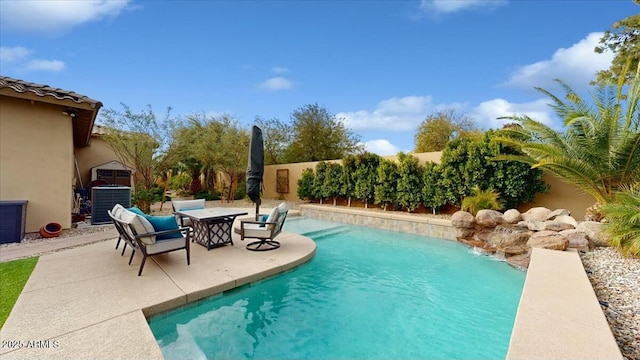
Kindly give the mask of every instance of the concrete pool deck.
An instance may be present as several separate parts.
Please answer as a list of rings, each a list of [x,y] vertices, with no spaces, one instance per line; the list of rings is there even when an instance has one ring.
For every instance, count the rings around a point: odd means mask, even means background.
[[[192,242],[191,251],[191,265],[187,266],[184,250],[153,257],[146,264],[141,277],[136,276],[142,256],[135,255],[132,265],[128,265],[129,250],[122,256],[114,249],[117,236],[111,241],[105,241],[41,256],[33,272],[0,333],[1,344],[0,359],[164,359],[145,317],[287,271],[308,261],[315,255],[316,246],[312,240],[300,235],[283,232],[278,238],[282,245],[280,249],[266,252],[252,252],[245,249],[246,241],[240,241],[239,235],[233,234],[234,245],[209,250]]]

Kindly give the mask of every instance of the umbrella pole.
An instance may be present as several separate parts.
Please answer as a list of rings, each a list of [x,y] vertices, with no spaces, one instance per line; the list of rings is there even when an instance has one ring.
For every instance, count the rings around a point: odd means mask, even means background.
[[[256,202],[255,205],[255,221],[259,221],[259,202]]]

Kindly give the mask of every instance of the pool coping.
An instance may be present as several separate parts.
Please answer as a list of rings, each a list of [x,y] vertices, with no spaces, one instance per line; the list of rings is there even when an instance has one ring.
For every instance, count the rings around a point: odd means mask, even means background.
[[[561,251],[541,249],[533,249],[530,264],[527,273],[512,332],[506,360],[551,359],[576,360],[585,359],[623,359],[622,355],[589,280],[577,251]],[[455,230],[449,219],[441,219],[415,214],[392,213],[355,208],[310,204],[300,206],[301,215],[319,219],[435,237],[455,241]]]

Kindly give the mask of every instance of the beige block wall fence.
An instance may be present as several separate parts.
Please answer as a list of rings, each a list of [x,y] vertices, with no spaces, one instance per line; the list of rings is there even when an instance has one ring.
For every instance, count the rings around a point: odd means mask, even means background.
[[[531,203],[521,206],[519,210],[524,211],[532,207],[543,206],[551,209],[562,208],[568,209],[576,219],[581,220],[584,218],[586,208],[592,205],[595,201],[590,195],[583,193],[575,187],[564,182],[560,179],[550,174],[545,174],[544,181],[550,185],[550,191],[544,194],[538,194]],[[318,162],[305,162],[301,163],[270,165],[265,167],[264,180],[264,198],[273,199],[278,199],[294,201],[299,200],[297,194],[297,184],[301,177],[302,171],[307,168],[315,169]],[[288,193],[278,193],[276,186],[277,170],[288,170]],[[429,161],[439,163],[443,152],[431,152],[425,153],[410,154],[419,159],[420,163],[424,164]],[[396,160],[398,156],[385,156],[386,159]],[[341,160],[331,160],[327,162],[341,163]]]
[[[2,166],[0,173],[0,195],[3,200],[28,200],[25,232],[37,232],[41,227],[51,222],[58,222],[65,228],[69,228],[71,224],[70,202],[72,198],[73,155],[72,123],[69,118],[61,113],[60,106],[1,96],[0,101],[0,162]]]

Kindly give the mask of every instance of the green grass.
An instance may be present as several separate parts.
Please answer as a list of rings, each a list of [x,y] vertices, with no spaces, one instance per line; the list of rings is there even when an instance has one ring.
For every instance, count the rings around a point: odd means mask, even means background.
[[[30,257],[32,258],[23,259],[0,263],[0,328],[2,328],[12,309],[15,303],[31,274],[38,260],[38,257]]]

